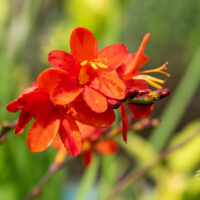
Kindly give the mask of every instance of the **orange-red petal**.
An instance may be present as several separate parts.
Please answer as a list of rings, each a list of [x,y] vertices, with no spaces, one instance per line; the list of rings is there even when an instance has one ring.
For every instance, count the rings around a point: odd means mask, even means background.
[[[86,167],[90,165],[92,161],[93,157],[93,153],[90,151],[85,151],[83,154],[83,162]]]
[[[53,88],[58,83],[65,80],[66,82],[69,78],[70,80],[69,74],[65,71],[61,69],[51,68],[45,70],[41,73],[39,75],[37,78],[37,82],[39,87],[43,89],[48,93],[50,93]]]
[[[80,66],[76,61],[73,56],[69,54],[66,52],[58,50],[54,50],[50,52],[48,58],[49,64],[55,67],[63,69],[69,73],[72,77],[76,77],[78,74],[80,67]]]
[[[148,32],[144,37],[142,42],[136,54],[132,60],[131,59],[130,66],[131,64],[130,68],[132,68],[127,74],[126,72],[126,77],[130,77],[129,76],[131,77],[137,70],[138,72],[138,68],[147,61],[148,61],[146,56],[144,54],[145,47],[148,40],[150,36],[150,35]]]
[[[105,129],[99,128],[95,128],[95,127],[84,124],[77,121],[78,122],[76,122],[78,126],[81,133],[82,140],[87,139],[89,139],[91,141],[95,141],[103,134],[104,130]]]
[[[22,110],[19,116],[18,121],[15,127],[15,135],[17,135],[23,132],[25,127],[31,119],[32,117],[29,113],[23,110]]]
[[[93,134],[97,128],[95,128],[95,127],[84,124],[77,121],[78,122],[76,122],[79,128],[81,134],[82,140],[90,138],[91,134],[92,136]]]
[[[106,97],[102,95],[102,94],[95,90],[91,88],[86,85],[84,88],[83,93],[83,97],[88,106],[95,112],[100,113],[105,112],[107,110],[108,106],[107,102]]]
[[[19,96],[19,97],[7,105],[7,110],[11,112],[16,112],[23,108],[23,105],[21,105],[19,100],[22,100],[25,96],[25,98],[30,96],[31,95],[35,92],[39,90],[38,89],[35,85],[37,84],[33,83],[31,87],[25,89]]]
[[[43,151],[49,147],[54,139],[57,133],[59,128],[60,120],[52,116],[51,118],[41,119],[35,119],[34,123],[33,123],[28,132],[27,139],[28,148],[33,152],[39,152]]]
[[[94,36],[90,31],[85,28],[84,28],[78,27],[80,28],[77,28],[72,32],[70,40],[70,45],[72,54],[80,63],[85,60],[90,60],[96,58],[97,56],[98,51],[97,46],[97,42]]]
[[[120,110],[122,118],[122,132],[124,141],[127,142],[127,138],[128,128],[129,125],[127,113],[124,105],[123,104],[120,106]]]
[[[129,108],[135,119],[137,119],[137,120],[146,118],[150,115],[153,110],[154,106],[153,104],[149,105],[133,105],[127,104],[127,105]]]
[[[98,58],[102,58],[105,59],[105,62],[102,63],[106,64],[109,67],[108,70],[113,70],[120,66],[125,60],[128,55],[128,50],[127,50],[125,45],[121,44],[115,44],[106,47],[102,49],[98,52]]]
[[[109,108],[104,112],[102,113],[98,113],[94,112],[90,109],[86,103],[82,102],[73,102],[71,105],[71,113],[75,120],[76,120],[84,124],[85,124],[96,127],[97,128],[104,128],[108,127],[114,122],[115,118],[115,114],[113,110]]]
[[[148,58],[145,54],[140,60],[140,63],[137,65],[135,65],[135,62],[136,54],[129,54],[126,59],[124,63],[117,69],[117,71],[120,77],[121,77],[126,79],[126,75],[129,74],[131,74],[132,77],[134,74],[137,75],[138,69],[141,66],[148,62]]]
[[[20,110],[20,107],[17,99],[13,100],[15,101],[10,102],[7,106],[8,107],[6,107],[9,112],[16,112]]]
[[[25,111],[29,113],[33,116],[37,118],[42,118],[45,116],[49,116],[51,113],[53,109],[53,106],[49,98],[49,97],[50,96],[41,89],[36,87],[31,90],[30,88],[26,89],[27,91],[28,92],[23,92],[18,99],[18,102],[21,108]]]
[[[72,156],[76,156],[76,155],[80,154],[82,145],[81,140],[81,135],[79,131],[79,129],[72,117],[66,117],[61,123],[60,129],[59,130],[59,134],[63,143],[66,148],[66,149]]]
[[[119,148],[117,143],[113,140],[109,139],[108,140],[104,140],[95,144],[94,149],[101,154],[106,155],[111,155],[115,153],[118,149]]]
[[[124,82],[120,79],[116,73],[102,73],[98,75],[97,75],[95,79],[91,82],[90,87],[91,87],[99,91],[105,95],[106,96],[115,99],[124,99],[125,97],[125,86]]]
[[[138,79],[131,79],[125,82],[126,83],[126,87],[128,88],[135,89],[142,89],[140,90],[144,89],[147,89],[148,87],[148,83],[147,85],[146,81]]]
[[[59,82],[52,90],[51,95],[50,93],[50,98],[53,103],[57,105],[65,105],[73,101],[82,91],[82,87],[81,87],[74,81],[61,81],[63,82]]]

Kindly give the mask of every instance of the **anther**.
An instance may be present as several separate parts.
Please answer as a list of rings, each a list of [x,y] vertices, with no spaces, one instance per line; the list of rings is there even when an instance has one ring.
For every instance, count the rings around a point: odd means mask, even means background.
[[[89,63],[92,68],[96,70],[98,69],[97,65],[95,64],[97,63],[91,62]]]
[[[89,62],[86,60],[85,60],[79,65],[84,66]]]
[[[99,68],[106,69],[108,68],[108,66],[104,64],[100,63],[95,63],[97,64]]]
[[[158,89],[163,89],[161,88],[163,87],[158,84],[163,84],[166,82],[164,80],[157,78],[147,75],[139,75],[133,78],[136,79],[140,79],[144,80],[150,85]]]

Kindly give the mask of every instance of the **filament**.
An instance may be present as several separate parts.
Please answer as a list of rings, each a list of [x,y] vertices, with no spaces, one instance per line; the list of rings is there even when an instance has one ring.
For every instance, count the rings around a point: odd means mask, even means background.
[[[166,64],[167,66],[168,62],[166,62],[161,66],[159,67],[154,69],[146,70],[139,72],[139,74],[155,73],[161,73],[167,76],[168,77],[171,75],[165,71],[163,71],[167,69]]]
[[[144,75],[139,75],[135,77],[132,78],[134,79],[138,79],[142,80],[140,79],[144,80],[150,85],[158,89],[162,89],[162,86],[161,85],[165,83],[165,81],[161,79],[153,77],[154,76]]]

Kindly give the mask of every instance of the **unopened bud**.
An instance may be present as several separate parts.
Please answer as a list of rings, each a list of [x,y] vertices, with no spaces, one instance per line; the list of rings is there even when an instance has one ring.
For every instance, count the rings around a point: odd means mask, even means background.
[[[152,91],[156,93],[154,94],[155,96],[156,97],[160,99],[165,97],[169,95],[170,94],[170,90],[168,88],[164,88],[159,90],[154,91]]]
[[[144,105],[146,105],[151,104],[169,95],[170,92],[168,88],[163,88],[163,89],[152,91],[151,91],[141,95],[141,93],[137,93],[139,94],[135,97],[131,99],[126,99],[122,102],[129,104]]]

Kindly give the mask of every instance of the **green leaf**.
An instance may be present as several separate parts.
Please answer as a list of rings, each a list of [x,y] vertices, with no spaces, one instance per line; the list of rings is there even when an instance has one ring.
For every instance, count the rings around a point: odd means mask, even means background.
[[[200,119],[189,124],[180,132],[173,138],[171,145],[172,146],[176,145],[182,142],[183,141],[187,140],[195,131],[199,131],[199,135],[192,140],[181,148],[169,156],[167,160],[172,169],[176,170],[179,172],[181,171],[185,173],[185,172],[189,172],[193,170],[195,170],[195,168],[199,162],[200,142]]]
[[[18,191],[16,189],[15,185],[12,183],[8,183],[4,184],[4,185],[0,187],[0,199],[11,200],[17,200],[18,198]]]
[[[143,138],[138,135],[137,135],[133,132],[129,131],[128,134],[128,141],[126,145],[123,140],[119,141],[119,142],[122,146],[133,158],[138,160],[139,162],[139,163],[143,164],[143,165],[148,163],[157,155],[150,143],[149,143]]]
[[[117,179],[119,174],[118,169],[119,171],[118,164],[118,158],[116,158],[116,155],[111,155],[113,156],[102,156],[102,165],[101,178],[99,194],[99,199],[102,199],[107,195],[114,185]]]
[[[96,157],[94,158],[90,166],[86,169],[85,173],[81,181],[80,186],[78,190],[77,194],[75,198],[75,200],[83,200],[87,197],[86,196],[90,190],[94,183],[96,179],[98,170],[99,162],[98,158]]]
[[[156,149],[156,150],[160,151],[164,146],[169,138],[175,130],[183,115],[190,101],[191,101],[198,86],[200,81],[200,48],[199,48],[196,53],[191,63],[188,67],[179,85],[176,90],[174,95],[171,100],[164,113],[162,119],[163,120],[161,125],[157,127],[153,133],[151,138],[151,142]]]
[[[134,168],[137,167],[146,165],[150,163],[157,155],[152,145],[147,141],[143,138],[133,132],[129,132],[128,135],[128,142],[126,145],[123,141],[119,141],[119,142],[127,153],[135,160],[138,166],[134,166]],[[158,165],[148,172],[150,173],[149,174],[152,178],[157,179],[161,173],[162,171],[162,167],[159,165]]]

